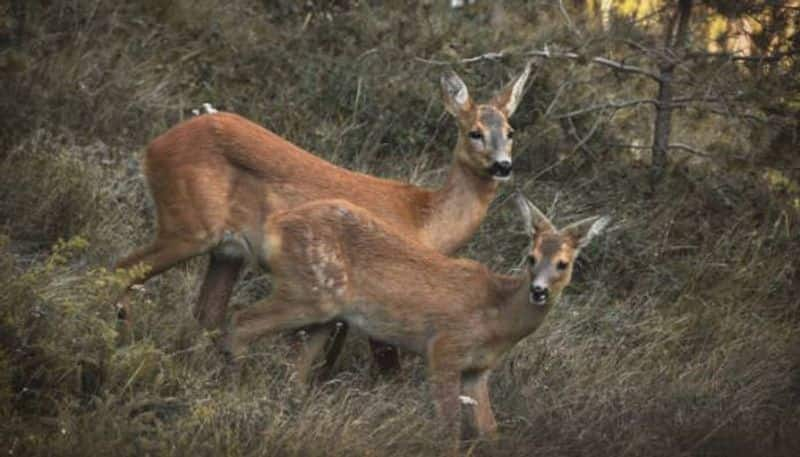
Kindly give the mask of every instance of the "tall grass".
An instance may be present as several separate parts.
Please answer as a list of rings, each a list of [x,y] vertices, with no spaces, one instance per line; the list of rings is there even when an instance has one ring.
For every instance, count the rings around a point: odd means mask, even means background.
[[[327,159],[350,168],[432,185],[442,180],[456,129],[438,101],[438,68],[414,57],[450,58],[546,41],[566,33],[547,18],[560,14],[545,2],[508,2],[508,26],[493,29],[491,8],[483,5],[455,13],[436,1],[396,7],[364,2],[173,2],[76,1],[72,3],[28,2],[27,29],[0,84],[9,96],[0,97],[3,153],[0,157],[0,368],[0,450],[11,455],[359,455],[396,456],[441,454],[422,364],[409,355],[400,374],[386,380],[372,376],[364,338],[353,336],[332,379],[318,380],[308,395],[293,388],[288,345],[281,337],[261,342],[251,351],[241,384],[225,378],[212,333],[202,331],[190,315],[204,261],[194,260],[150,281],[134,300],[133,343],[119,347],[113,305],[126,274],[107,271],[113,260],[152,235],[153,212],[136,162],[147,141],[185,117],[203,101],[243,114]],[[800,448],[800,303],[797,299],[798,215],[790,200],[757,175],[735,170],[678,166],[657,194],[649,189],[646,170],[612,150],[582,153],[556,122],[543,116],[566,71],[584,71],[557,63],[541,68],[515,119],[515,181],[503,187],[478,235],[462,253],[504,272],[518,265],[526,239],[508,195],[516,187],[562,222],[605,212],[615,221],[603,238],[584,252],[564,300],[538,332],[518,345],[492,377],[492,395],[501,428],[498,440],[463,443],[467,455],[791,456]],[[513,59],[457,67],[477,99],[489,95],[522,66]],[[253,270],[245,275],[232,300],[237,308],[269,292],[268,278]],[[646,124],[633,118],[602,127],[604,135],[645,135]],[[724,135],[704,133],[720,121],[702,118],[681,128],[690,135],[725,142]],[[739,136],[729,141],[739,148],[758,148]],[[618,85],[600,80],[594,90],[619,90]]]

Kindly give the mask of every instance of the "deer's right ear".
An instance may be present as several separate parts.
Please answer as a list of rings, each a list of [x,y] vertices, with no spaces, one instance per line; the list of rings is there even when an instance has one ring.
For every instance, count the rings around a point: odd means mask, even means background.
[[[526,64],[524,71],[515,79],[510,83],[493,98],[491,103],[505,114],[506,117],[511,117],[518,106],[524,93],[524,87],[531,73],[532,60]]]
[[[577,249],[583,248],[596,236],[604,230],[610,221],[610,217],[604,216],[602,217],[590,217],[574,223],[562,229],[562,233],[566,235],[573,243]]]
[[[462,79],[454,71],[450,71],[441,76],[441,84],[445,108],[454,116],[458,118],[465,113],[471,111],[473,104],[467,88]]]
[[[541,211],[519,192],[515,193],[515,199],[523,219],[527,231],[532,235],[547,231],[556,232],[557,230],[546,216]]]

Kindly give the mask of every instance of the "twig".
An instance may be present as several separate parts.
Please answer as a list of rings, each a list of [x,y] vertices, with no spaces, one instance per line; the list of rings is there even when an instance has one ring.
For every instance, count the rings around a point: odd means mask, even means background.
[[[596,104],[583,108],[564,113],[556,114],[551,116],[546,113],[546,117],[557,120],[569,117],[573,117],[607,109],[611,109],[618,110],[633,107],[644,104],[659,106],[660,102],[655,99],[645,98],[622,101],[610,101],[603,103]],[[700,104],[719,103],[724,105],[725,99],[717,97],[681,97],[668,104],[669,108],[683,109],[687,108],[694,104]],[[752,114],[742,113],[738,113],[728,110],[717,109],[709,106],[700,108],[714,114],[729,117],[736,117],[753,120],[762,123],[766,121]]]
[[[556,103],[560,97],[565,87],[570,84],[567,79],[559,85],[553,98],[544,113],[544,117],[548,117],[555,106]]]
[[[559,0],[559,5],[560,11],[564,18],[570,31],[574,33],[577,37],[582,37],[582,35],[578,29],[574,25],[574,24],[566,10],[563,0]]]
[[[741,55],[737,53],[717,53],[698,51],[694,51],[687,53],[685,57],[688,59],[701,59],[705,58],[710,59],[721,59],[731,61],[767,62],[777,62],[787,57],[791,57],[800,54],[800,50],[793,50],[791,51],[781,52],[765,55],[750,55],[752,56]]]
[[[532,50],[524,52],[523,55],[534,57],[541,57],[549,59],[554,58],[577,60],[585,60],[589,63],[597,64],[610,67],[620,71],[631,73],[641,74],[657,81],[661,80],[660,76],[656,73],[641,67],[626,64],[603,57],[596,57],[590,58],[574,52],[555,52],[551,51],[546,47],[542,50]]]
[[[636,99],[624,101],[610,101],[605,103],[592,105],[588,107],[561,114],[551,116],[552,119],[559,119],[576,116],[592,112],[611,108],[618,109],[645,104],[658,105],[658,100],[647,98],[649,99]]]
[[[586,144],[594,135],[602,120],[602,116],[598,116],[595,120],[592,126],[589,131],[582,139],[578,136],[576,127],[573,133],[576,139],[579,140],[575,147],[573,148],[573,152],[579,149],[583,150],[593,157],[595,156],[594,152]],[[569,118],[570,123],[574,128],[574,124],[571,118]]]
[[[472,63],[484,60],[500,60],[510,55],[502,51],[498,52],[491,52],[484,54],[478,56],[451,61],[428,59],[416,56],[414,59],[421,62],[434,65],[450,65],[454,63]]]
[[[709,158],[712,156],[707,152],[699,150],[684,143],[670,143],[668,146],[669,149],[678,149],[683,150],[702,157]]]
[[[671,143],[668,145],[668,149],[680,149],[705,158],[710,158],[713,156],[709,153],[698,149],[688,145],[684,143]],[[609,147],[623,148],[628,149],[652,149],[652,145],[619,144],[610,144]]]
[[[580,54],[573,52],[565,52],[551,51],[546,47],[542,50],[535,50],[525,51],[517,55],[555,59],[586,60],[586,62],[606,66],[614,69],[620,71],[645,75],[654,80],[659,81],[660,79],[659,75],[649,70],[643,68],[625,64],[603,57],[598,57],[588,58]],[[450,65],[456,63],[464,64],[487,60],[499,60],[509,57],[514,54],[503,51],[491,52],[472,57],[451,61],[428,59],[420,57],[415,57],[415,60],[425,63],[435,65]]]

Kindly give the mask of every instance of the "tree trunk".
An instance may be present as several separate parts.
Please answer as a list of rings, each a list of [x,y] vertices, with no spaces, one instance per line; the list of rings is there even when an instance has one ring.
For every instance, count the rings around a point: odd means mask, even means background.
[[[18,46],[22,44],[23,36],[25,32],[27,10],[23,0],[11,0],[11,12],[15,20],[14,43]]]
[[[666,168],[670,134],[671,133],[672,111],[670,105],[672,98],[672,87],[671,80],[673,75],[674,65],[662,67],[660,75],[659,87],[654,125],[652,156],[651,181],[653,185],[658,184],[663,177]]]
[[[681,51],[686,48],[689,32],[689,25],[693,0],[679,0],[675,14],[670,19],[666,27],[662,61],[660,65],[658,100],[656,108],[653,136],[651,175],[651,183],[654,187],[660,182],[664,175],[667,165],[670,134],[672,118],[673,80],[674,72],[678,59],[683,57]]]

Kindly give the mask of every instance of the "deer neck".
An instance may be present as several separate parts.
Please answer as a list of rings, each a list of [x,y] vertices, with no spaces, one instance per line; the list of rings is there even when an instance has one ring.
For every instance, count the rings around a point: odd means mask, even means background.
[[[558,297],[554,297],[547,305],[538,305],[530,303],[530,273],[526,270],[523,274],[515,276],[495,275],[491,282],[495,298],[496,307],[495,334],[512,345],[518,341],[534,332],[542,323]]]
[[[432,193],[429,206],[424,223],[424,235],[428,245],[445,254],[452,254],[466,243],[477,230],[485,215],[490,204],[496,193],[498,183],[489,177],[480,176],[461,162],[456,151],[455,158],[449,174],[443,186]]]

